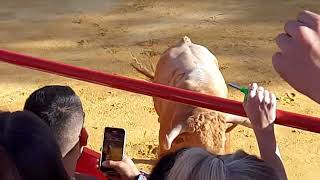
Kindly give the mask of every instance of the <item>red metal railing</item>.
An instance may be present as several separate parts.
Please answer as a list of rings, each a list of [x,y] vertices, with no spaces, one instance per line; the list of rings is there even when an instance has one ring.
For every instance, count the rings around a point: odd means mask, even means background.
[[[117,75],[113,75],[92,70],[60,63],[40,58],[33,57],[4,50],[0,50],[0,61],[1,61],[37,70],[55,74],[80,80],[98,84],[123,90],[151,96],[159,97],[165,99],[215,110],[238,115],[242,116],[246,116],[241,102],[231,100],[207,95],[163,85],[129,78]],[[279,110],[277,110],[277,115],[276,124],[297,128],[313,132],[320,133],[320,118]]]

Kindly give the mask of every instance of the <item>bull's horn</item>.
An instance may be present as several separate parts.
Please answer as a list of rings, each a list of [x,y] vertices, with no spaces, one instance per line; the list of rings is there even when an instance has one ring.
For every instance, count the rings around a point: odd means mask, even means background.
[[[163,145],[163,146],[165,150],[169,150],[171,147],[172,143],[176,137],[177,137],[182,133],[186,132],[187,131],[187,127],[185,123],[181,122],[182,123],[179,123],[172,129],[171,130],[167,135],[166,133],[166,139]]]
[[[252,128],[252,126],[250,120],[248,118],[235,115],[229,114],[227,114],[226,119],[226,123],[239,124],[246,127],[251,128]]]

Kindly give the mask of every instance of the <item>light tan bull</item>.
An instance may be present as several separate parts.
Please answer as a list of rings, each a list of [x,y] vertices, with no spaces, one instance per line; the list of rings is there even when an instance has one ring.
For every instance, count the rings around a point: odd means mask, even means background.
[[[154,103],[155,109],[159,117],[160,128],[159,137],[160,156],[169,151],[174,151],[182,147],[204,147],[213,153],[222,154],[226,152],[226,144],[228,144],[228,135],[226,134],[228,127],[235,127],[233,126],[228,126],[228,123],[237,124],[244,124],[248,126],[249,121],[242,117],[230,115],[212,110],[197,107],[166,100],[154,97]],[[165,51],[158,62],[156,68],[154,75],[139,64],[141,67],[133,66],[138,70],[149,77],[153,79],[153,82],[189,90],[220,97],[227,98],[228,92],[225,81],[219,69],[218,62],[215,56],[206,48],[200,45],[193,44],[188,37],[185,37],[174,46]]]

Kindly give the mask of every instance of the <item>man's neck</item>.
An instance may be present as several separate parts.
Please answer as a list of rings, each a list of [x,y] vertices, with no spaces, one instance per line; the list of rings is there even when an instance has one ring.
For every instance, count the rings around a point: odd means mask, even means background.
[[[74,177],[75,171],[77,161],[78,160],[70,156],[66,155],[63,159],[63,162],[65,169],[70,177]]]
[[[80,147],[78,143],[72,150],[67,153],[67,155],[63,158],[63,162],[65,169],[70,177],[74,177],[75,173],[75,171],[78,159],[80,156],[81,152],[80,151]]]

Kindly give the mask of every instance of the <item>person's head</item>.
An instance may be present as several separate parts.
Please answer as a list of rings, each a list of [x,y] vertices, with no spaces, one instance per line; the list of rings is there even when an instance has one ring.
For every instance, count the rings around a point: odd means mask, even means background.
[[[24,111],[22,112],[14,112],[12,113],[8,112],[0,113],[0,144],[5,150],[12,161],[15,165],[21,179],[32,180],[44,179],[51,180],[61,179],[62,180],[68,180],[69,177],[65,170],[61,160],[61,153],[59,147],[52,134],[50,128],[35,115],[29,112]]]
[[[83,127],[84,121],[84,114],[82,104],[79,97],[75,93],[70,87],[66,86],[61,86],[55,85],[53,86],[46,86],[39,89],[33,92],[28,98],[25,103],[24,109],[32,112],[37,115],[43,120],[47,123],[52,130],[57,141],[60,147],[63,158],[76,146],[79,141],[80,133]]]
[[[187,149],[185,147],[174,152],[167,153],[166,155],[162,156],[152,170],[152,171],[149,178],[151,180],[164,180],[168,175],[171,169],[174,165],[177,157],[179,155]]]
[[[198,180],[212,180],[210,179],[219,180],[252,180],[256,179],[263,180],[267,180],[271,179],[275,180],[279,179],[276,174],[274,170],[263,161],[255,156],[247,154],[243,151],[238,151],[234,154],[222,155],[214,155],[204,149],[200,148],[191,148],[182,150],[181,149],[178,153],[166,155],[171,156],[169,163],[162,163],[162,165],[167,167],[158,167],[159,165],[154,166],[156,170],[163,169],[165,176],[157,178],[149,178],[153,180],[159,179],[174,180],[174,179],[187,180],[191,179]],[[157,177],[152,175],[155,173],[158,174],[154,169],[150,177]]]
[[[83,127],[85,113],[84,115],[82,104],[79,97],[75,93],[71,88],[67,86],[62,86],[54,85],[52,86],[46,86],[39,89],[32,93],[27,99],[25,104],[24,109],[32,112],[39,116],[45,123],[49,125],[60,147],[63,159],[64,165],[67,171],[70,176],[74,176],[74,172],[76,167],[77,161],[81,154],[81,147],[86,144],[86,133]]]

